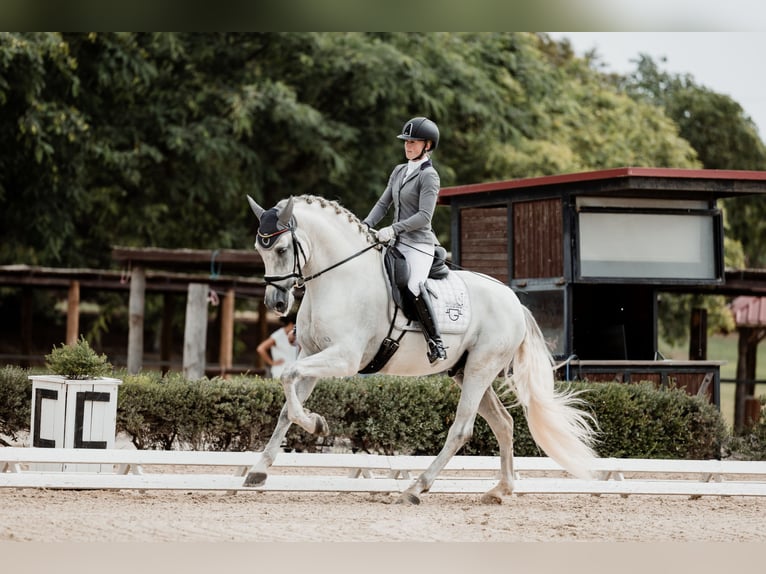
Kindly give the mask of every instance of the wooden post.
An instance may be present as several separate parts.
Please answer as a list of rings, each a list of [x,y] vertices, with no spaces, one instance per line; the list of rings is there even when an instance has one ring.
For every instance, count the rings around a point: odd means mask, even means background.
[[[745,394],[744,382],[750,378],[748,371],[749,339],[753,328],[745,327],[738,327],[738,358],[736,370],[736,376],[734,420],[734,431],[737,433],[742,432],[744,426]]]
[[[185,324],[183,363],[183,371],[184,377],[190,380],[202,379],[205,373],[205,356],[208,314],[208,298],[209,288],[208,284],[190,283],[188,289]]]
[[[219,359],[221,376],[225,376],[228,371],[232,369],[233,361],[234,321],[235,297],[235,289],[228,289],[224,298],[221,310],[221,325],[220,340]]]
[[[747,396],[745,400],[744,416],[743,429],[747,430],[751,430],[759,423],[761,414],[761,403],[760,398],[753,396]]]
[[[707,360],[707,310],[702,308],[693,308],[691,312],[690,325],[690,337],[689,360]]]
[[[75,345],[79,336],[79,314],[80,292],[80,283],[76,279],[70,282],[68,294],[67,315],[66,337],[65,341],[67,345]]]
[[[144,341],[143,337],[145,301],[146,275],[144,267],[135,267],[131,273],[131,279],[129,299],[129,326],[128,345],[127,368],[129,374],[136,374],[141,371],[143,364],[143,353]]]
[[[755,390],[757,348],[766,331],[753,327],[739,327],[738,360],[737,364],[736,377],[734,425],[734,432],[739,433],[745,430],[747,402],[748,397],[754,396]]]
[[[175,295],[171,293],[163,293],[163,311],[161,327],[160,348],[161,373],[166,374],[170,369],[170,363],[172,359],[172,347],[173,339],[172,326],[175,309]]]
[[[32,290],[29,286],[22,287],[21,298],[21,306],[20,313],[21,331],[20,335],[21,343],[21,353],[24,357],[19,365],[23,368],[29,368],[30,364],[29,357],[32,351],[33,329],[32,325],[33,321],[33,307]]]

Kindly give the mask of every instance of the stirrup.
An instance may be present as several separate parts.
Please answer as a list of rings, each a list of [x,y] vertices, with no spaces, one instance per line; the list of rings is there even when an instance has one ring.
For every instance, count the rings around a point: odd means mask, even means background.
[[[427,342],[428,346],[428,350],[427,355],[429,361],[432,365],[438,361],[447,359],[446,351],[441,340],[437,340],[429,339]]]

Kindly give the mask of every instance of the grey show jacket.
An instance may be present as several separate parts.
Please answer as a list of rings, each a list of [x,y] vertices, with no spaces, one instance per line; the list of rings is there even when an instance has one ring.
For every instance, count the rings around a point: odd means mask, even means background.
[[[392,203],[394,207],[394,217],[392,226],[397,238],[401,237],[406,243],[420,243],[439,244],[431,226],[431,220],[433,216],[440,187],[440,178],[429,159],[405,179],[407,164],[399,164],[393,169],[386,188],[381,196],[363,222],[373,227],[382,220]]]

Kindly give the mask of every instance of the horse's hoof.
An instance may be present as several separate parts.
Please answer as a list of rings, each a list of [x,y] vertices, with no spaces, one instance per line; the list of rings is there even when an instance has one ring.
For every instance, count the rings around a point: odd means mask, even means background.
[[[330,432],[329,426],[326,421],[321,415],[316,415],[314,434],[318,436],[328,436]]]
[[[407,505],[419,505],[421,501],[419,497],[412,493],[407,492],[403,492],[399,498],[397,499],[396,504]]]
[[[496,494],[489,492],[483,494],[480,500],[482,504],[489,505],[502,505],[503,501],[502,497]]]
[[[266,481],[267,477],[267,473],[263,472],[249,472],[246,477],[243,486],[248,487],[259,487],[264,485]]]

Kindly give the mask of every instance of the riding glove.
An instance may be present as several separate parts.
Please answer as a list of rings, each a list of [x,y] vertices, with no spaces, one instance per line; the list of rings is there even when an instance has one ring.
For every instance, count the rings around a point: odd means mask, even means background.
[[[377,232],[377,237],[380,242],[386,243],[392,240],[395,236],[395,232],[391,226],[388,226],[381,229]]]

